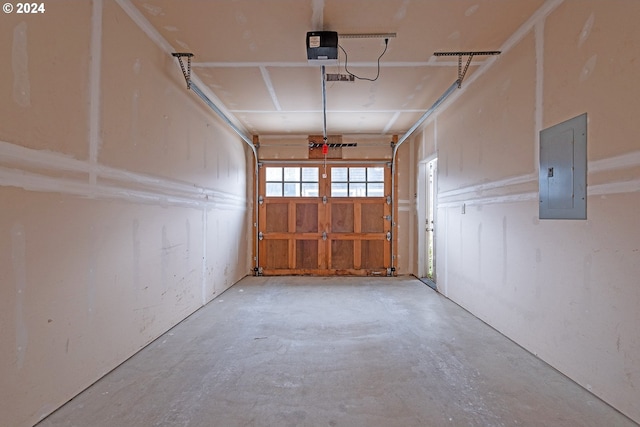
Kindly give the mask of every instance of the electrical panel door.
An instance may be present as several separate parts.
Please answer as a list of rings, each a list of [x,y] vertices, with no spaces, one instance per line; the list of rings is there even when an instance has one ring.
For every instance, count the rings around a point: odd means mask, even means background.
[[[587,159],[586,143],[587,139],[587,117],[586,113],[579,116],[544,130],[540,132],[539,208],[539,219],[586,219],[586,181]]]

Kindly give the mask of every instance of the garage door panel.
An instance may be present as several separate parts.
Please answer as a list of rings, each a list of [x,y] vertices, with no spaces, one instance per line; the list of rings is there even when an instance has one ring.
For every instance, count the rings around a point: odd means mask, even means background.
[[[381,203],[374,204],[368,203],[361,206],[361,231],[364,233],[383,233],[385,230],[385,221],[384,216],[385,205]]]
[[[318,268],[318,253],[319,249],[317,240],[296,240],[296,269],[305,269],[305,270]]]
[[[268,203],[266,206],[266,232],[288,232],[289,208],[288,203]]]
[[[296,233],[303,233],[318,232],[318,203],[296,203]]]
[[[351,240],[333,240],[331,243],[331,268],[341,270],[354,268],[354,242]]]
[[[384,262],[385,260],[384,254],[385,246],[385,241],[381,240],[361,240],[361,268],[373,270],[376,269],[383,269],[385,266]]]
[[[268,268],[281,269],[289,268],[289,240],[265,240],[266,261],[266,265]]]
[[[350,203],[331,203],[331,232],[337,233],[348,232],[354,232],[354,205]]]

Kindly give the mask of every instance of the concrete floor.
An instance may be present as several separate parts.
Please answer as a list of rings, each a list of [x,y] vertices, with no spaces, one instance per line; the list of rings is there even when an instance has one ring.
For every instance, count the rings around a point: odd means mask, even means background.
[[[412,278],[321,278],[299,277],[265,278],[248,277],[120,366],[38,425],[42,427],[63,426],[350,426],[564,426],[632,426],[636,424],[419,281]]]

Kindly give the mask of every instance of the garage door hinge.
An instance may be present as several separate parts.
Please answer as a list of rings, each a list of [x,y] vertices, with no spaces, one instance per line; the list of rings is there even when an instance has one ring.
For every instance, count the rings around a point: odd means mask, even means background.
[[[258,238],[261,242],[264,238],[263,232],[260,231],[258,234]]]
[[[387,196],[386,198],[386,202],[389,206],[390,205],[392,200],[391,201],[391,196]]]
[[[260,206],[261,205],[264,203],[264,198],[261,194],[258,198],[258,202]]]
[[[323,231],[322,236],[322,240],[325,241],[327,240],[327,235],[326,231]]]
[[[386,233],[386,239],[389,241],[391,241],[391,238],[392,236],[390,231]]]
[[[323,204],[327,204],[327,202],[328,200],[326,195],[325,194],[322,198],[322,202]]]

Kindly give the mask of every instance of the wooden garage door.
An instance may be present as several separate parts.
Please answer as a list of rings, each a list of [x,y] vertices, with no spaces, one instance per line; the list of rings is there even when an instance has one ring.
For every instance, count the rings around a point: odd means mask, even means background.
[[[302,274],[325,275],[386,275],[391,264],[390,241],[390,168],[383,164],[370,165],[334,165],[325,167],[313,165],[294,166],[288,165],[264,165],[260,170],[259,243],[259,265],[263,275],[285,275]]]

